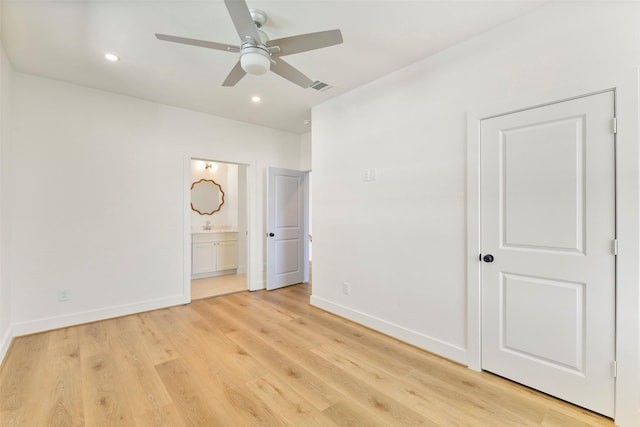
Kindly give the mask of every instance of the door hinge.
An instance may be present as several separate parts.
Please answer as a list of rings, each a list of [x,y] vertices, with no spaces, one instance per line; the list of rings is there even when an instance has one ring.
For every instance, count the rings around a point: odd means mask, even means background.
[[[613,378],[617,378],[617,361],[613,361],[612,364],[612,374]]]
[[[612,120],[612,132],[613,134],[617,134],[617,119],[615,116]]]
[[[617,256],[618,254],[618,241],[617,239],[613,239],[612,245],[613,247],[613,254]]]

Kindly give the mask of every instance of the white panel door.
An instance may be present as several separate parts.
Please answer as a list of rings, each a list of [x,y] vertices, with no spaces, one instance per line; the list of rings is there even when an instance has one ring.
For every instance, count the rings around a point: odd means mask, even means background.
[[[268,208],[267,241],[267,289],[270,290],[303,282],[305,275],[305,248],[307,232],[305,218],[305,172],[273,168],[269,168],[268,177]]]
[[[608,416],[614,416],[614,379],[613,375],[615,324],[615,258],[613,248],[615,233],[615,189],[614,138],[611,121],[614,116],[614,96],[611,91],[484,120],[481,125],[481,203],[482,289],[482,368],[544,392]]]

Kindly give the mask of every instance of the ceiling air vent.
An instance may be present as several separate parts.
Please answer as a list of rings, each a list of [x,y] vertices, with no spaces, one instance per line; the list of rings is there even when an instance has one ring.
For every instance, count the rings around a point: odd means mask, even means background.
[[[311,89],[312,88],[319,91],[326,91],[334,87],[326,83],[318,81],[316,81],[311,85]]]

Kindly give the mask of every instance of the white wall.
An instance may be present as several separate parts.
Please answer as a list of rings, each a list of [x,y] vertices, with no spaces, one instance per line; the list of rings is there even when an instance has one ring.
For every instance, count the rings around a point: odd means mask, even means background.
[[[3,160],[7,156],[6,143],[9,137],[9,124],[11,96],[11,85],[12,69],[5,52],[0,33],[0,360],[2,360],[9,346],[11,335],[11,318],[9,274],[9,266],[6,255],[8,250],[7,245],[9,238],[8,217],[7,213],[8,205],[4,199],[5,189],[8,182],[6,178],[7,172]],[[0,17],[1,15],[1,4],[0,6]]]
[[[640,425],[638,365],[638,167],[636,67],[640,64],[640,4],[629,2],[564,2],[545,6],[521,18],[439,54],[320,105],[313,110],[313,189],[314,269],[312,303],[465,364],[475,357],[468,341],[469,330],[479,323],[468,317],[466,208],[467,138],[467,113],[499,113],[614,87],[618,89],[618,116],[622,124],[618,136],[619,239],[624,240],[625,251],[618,257],[618,364],[624,367],[618,377],[616,420],[625,426]],[[377,181],[363,182],[362,173],[365,168],[377,169]],[[351,295],[342,294],[342,282],[351,283]]]
[[[185,270],[188,248],[189,191],[190,183],[189,158],[200,158],[246,164],[254,170],[250,184],[253,194],[252,213],[254,217],[252,265],[254,276],[261,277],[264,254],[260,250],[263,237],[263,172],[267,166],[298,168],[300,151],[298,135],[234,121],[14,72],[11,151],[2,163],[11,165],[11,185],[2,200],[10,205],[13,239],[6,255],[11,265],[12,319],[15,335],[185,302],[190,272]],[[69,289],[70,301],[58,302],[58,291],[61,287]]]

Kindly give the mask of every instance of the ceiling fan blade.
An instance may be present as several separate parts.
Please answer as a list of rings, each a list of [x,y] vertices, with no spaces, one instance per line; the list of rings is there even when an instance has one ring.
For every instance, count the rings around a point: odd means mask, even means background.
[[[249,41],[247,38],[252,38],[254,43],[262,43],[258,33],[257,28],[251,16],[248,6],[244,0],[224,0],[225,4],[240,38],[243,43]]]
[[[303,88],[310,87],[314,82],[298,70],[280,58],[274,58],[274,61],[271,65],[270,70],[284,78],[294,83]]]
[[[237,46],[220,43],[205,41],[201,40],[182,37],[160,34],[155,33],[155,36],[160,40],[183,44],[190,45],[218,50],[233,52],[239,52],[240,48]]]
[[[222,86],[228,87],[233,86],[239,82],[246,73],[242,68],[239,60],[224,81]]]
[[[341,31],[336,29],[337,30],[331,30],[305,34],[267,41],[266,47],[277,46],[280,48],[280,52],[273,53],[274,56],[284,56],[322,48],[339,44],[343,42]]]

